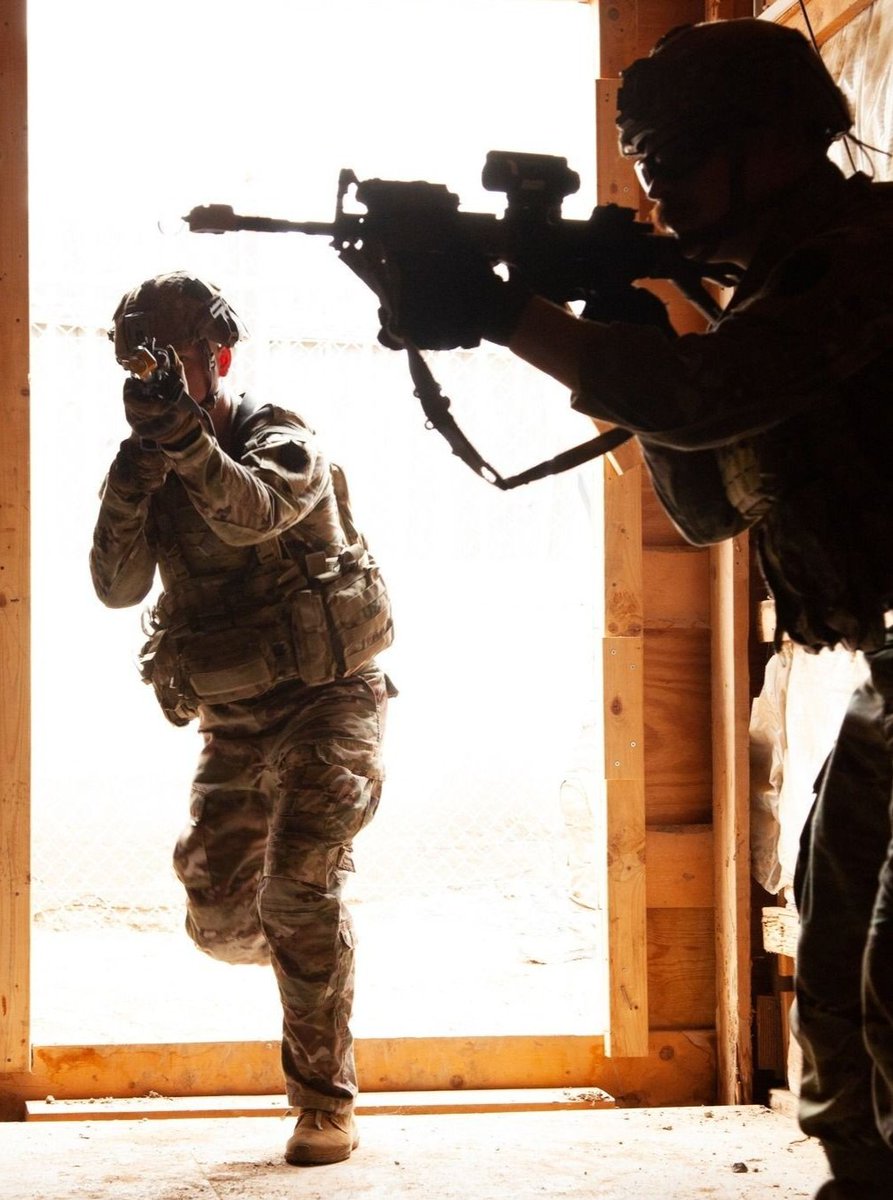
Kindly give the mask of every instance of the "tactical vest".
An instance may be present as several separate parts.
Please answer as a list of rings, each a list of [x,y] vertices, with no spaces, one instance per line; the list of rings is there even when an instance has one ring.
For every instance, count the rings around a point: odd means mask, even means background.
[[[315,687],[358,672],[393,641],[393,621],[386,587],[377,564],[353,521],[346,478],[340,466],[330,464],[330,474],[343,543],[334,554],[309,547],[300,537],[300,527],[253,546],[233,547],[217,538],[194,509],[175,475],[165,485],[164,501],[153,502],[153,516],[164,590],[144,621],[148,639],[140,654],[141,678],[152,686],[166,717],[176,726],[188,723],[202,706],[252,699],[285,682],[296,681]],[[244,450],[246,427],[256,411],[244,397],[237,416],[232,457],[239,461]],[[195,561],[202,560],[203,570],[195,570]]]
[[[756,526],[756,551],[762,571],[775,600],[778,630],[813,651],[841,644],[851,650],[874,651],[886,644],[885,615],[893,606],[893,566],[889,546],[893,491],[888,456],[893,439],[893,414],[888,397],[893,354],[885,354],[839,387],[840,400],[815,406],[784,440],[780,430],[771,447],[758,446],[775,498]]]
[[[888,400],[893,357],[893,351],[877,358],[848,380],[828,383],[827,391],[802,414],[728,448],[695,453],[645,449],[657,492],[678,528],[695,544],[708,544],[751,528],[758,562],[775,602],[778,643],[784,634],[812,651],[841,644],[851,650],[875,651],[885,644],[885,615],[893,606],[893,562],[889,550],[890,519],[893,512],[893,482],[887,457],[893,440],[893,409]]]

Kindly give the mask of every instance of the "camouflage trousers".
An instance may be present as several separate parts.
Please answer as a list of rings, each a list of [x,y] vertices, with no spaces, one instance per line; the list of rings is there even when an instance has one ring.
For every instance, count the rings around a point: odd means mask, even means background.
[[[256,699],[201,709],[199,727],[205,741],[192,785],[191,820],[175,846],[173,866],[187,893],[187,930],[197,945],[210,956],[233,963],[273,963],[283,1010],[282,1062],[290,1105],[340,1112],[350,1108],[357,1091],[352,1037],[349,1028],[354,992],[354,933],[341,891],[351,862],[351,840],[372,819],[378,806],[383,778],[381,755],[387,700],[384,675],[374,666],[353,677],[316,687],[287,683]]]
[[[872,676],[853,696],[823,778],[816,804],[803,834],[795,884],[801,929],[796,968],[795,1028],[804,1058],[799,1117],[803,1131],[821,1140],[836,1180],[846,1180],[860,1198],[893,1197],[893,807],[893,638],[888,634],[887,647],[867,656]]]

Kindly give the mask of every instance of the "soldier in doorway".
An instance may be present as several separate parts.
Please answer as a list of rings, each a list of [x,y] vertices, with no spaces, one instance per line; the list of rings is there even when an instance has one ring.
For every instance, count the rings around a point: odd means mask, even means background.
[[[494,340],[569,387],[576,410],[635,432],[658,496],[681,533],[695,545],[715,543],[750,529],[776,607],[778,630],[813,651],[840,645],[866,652],[871,678],[853,697],[803,840],[796,890],[802,930],[797,966],[797,1023],[805,1060],[799,1111],[802,1128],[824,1145],[833,1177],[817,1192],[822,1199],[883,1200],[893,1195],[893,635],[889,631],[893,606],[893,402],[893,190],[855,171],[847,177],[827,156],[832,141],[853,136],[849,104],[806,37],[765,20],[743,19],[679,27],[622,74],[617,117],[622,152],[632,158],[658,223],[695,263],[735,263],[741,278],[720,320],[703,333],[678,336],[653,325],[582,319],[494,273],[487,260],[447,252],[402,273],[389,295],[401,299],[383,312],[382,342],[440,349]]]
[[[353,1112],[357,1088],[350,1020],[354,986],[354,939],[341,888],[351,864],[351,841],[377,812],[383,779],[381,747],[389,688],[374,656],[392,641],[391,607],[377,565],[353,523],[344,476],[324,455],[311,429],[295,413],[233,393],[227,382],[235,344],[246,331],[217,287],[180,271],[147,280],[124,295],[113,317],[117,360],[131,372],[123,387],[124,414],[130,427],[103,484],[89,563],[97,597],[110,608],[138,605],[160,577],[161,590],[149,613],[150,633],[141,664],[167,718],[179,726],[196,719],[203,743],[192,788],[191,819],[175,848],[174,866],[187,894],[187,931],[201,950],[230,963],[273,963],[283,1010],[282,1061],[290,1104],[298,1118],[284,1155],[289,1163],[310,1165],[343,1161],[359,1143]]]

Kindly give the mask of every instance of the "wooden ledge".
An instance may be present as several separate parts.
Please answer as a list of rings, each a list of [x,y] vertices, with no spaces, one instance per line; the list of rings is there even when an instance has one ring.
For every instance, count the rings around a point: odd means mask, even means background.
[[[360,1095],[356,1110],[358,1115],[393,1115],[482,1113],[616,1108],[615,1100],[599,1088],[565,1089],[490,1089],[462,1092],[385,1092]],[[96,1100],[59,1100],[27,1101],[25,1107],[25,1121],[122,1120],[287,1116],[290,1110],[285,1096],[173,1097],[151,1095],[143,1098],[122,1099],[110,1097]]]

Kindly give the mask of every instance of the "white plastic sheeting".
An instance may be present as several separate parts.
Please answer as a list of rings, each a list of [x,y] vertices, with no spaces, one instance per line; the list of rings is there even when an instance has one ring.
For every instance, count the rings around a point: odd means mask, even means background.
[[[864,657],[841,649],[813,654],[786,641],[768,662],[761,694],[753,701],[750,727],[751,789],[751,845],[753,877],[770,893],[782,893],[792,885],[800,834],[814,798],[814,782],[834,742],[850,696],[868,673]]]
[[[832,148],[832,156],[847,173],[855,166],[879,180],[893,180],[893,159],[889,155],[893,145],[893,87],[890,82],[893,71],[893,0],[877,0],[844,27],[822,47],[822,56],[828,68],[849,100],[855,116],[854,135],[862,142],[878,151],[867,156],[857,147],[849,146],[854,158],[851,162],[846,144],[841,142]]]

